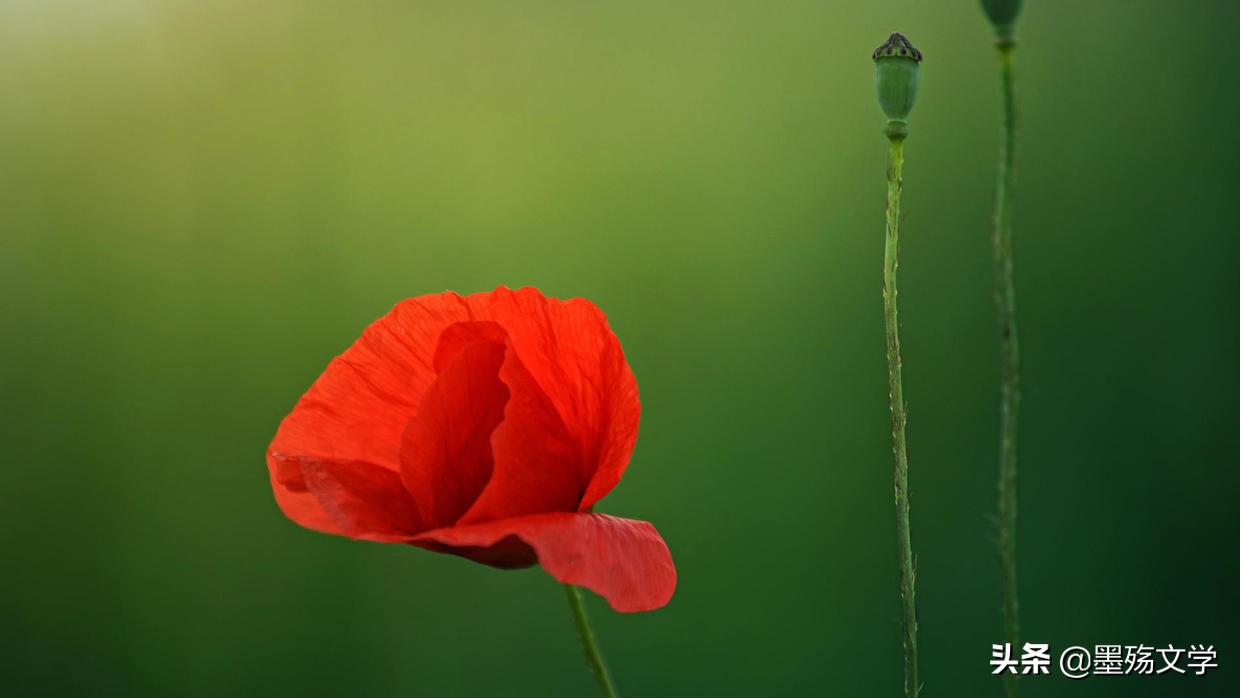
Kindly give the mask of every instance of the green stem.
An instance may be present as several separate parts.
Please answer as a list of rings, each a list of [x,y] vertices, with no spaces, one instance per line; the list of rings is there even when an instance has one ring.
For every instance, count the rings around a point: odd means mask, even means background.
[[[908,464],[905,431],[907,408],[903,398],[902,375],[897,306],[897,275],[899,255],[900,197],[902,192],[903,130],[889,127],[889,154],[885,249],[883,275],[883,292],[886,332],[886,351],[889,380],[889,402],[892,419],[893,451],[895,464],[894,485],[899,563],[899,585],[903,606],[903,640],[905,660],[905,694],[910,698],[916,698],[919,692],[917,649],[917,621],[915,599],[915,569],[911,546],[908,483]]]
[[[597,644],[586,613],[581,593],[577,586],[565,584],[564,588],[573,616],[575,625],[583,647],[588,663],[597,680],[602,695],[606,698],[614,698],[618,695]]]
[[[1019,631],[1015,540],[1017,508],[1017,434],[1020,397],[1020,356],[1016,316],[1013,258],[1011,201],[1013,197],[1016,114],[1013,67],[1014,40],[1008,35],[1002,35],[998,43],[1001,60],[1001,79],[1003,99],[1002,139],[998,164],[993,242],[996,279],[996,297],[1001,355],[1000,415],[1001,421],[998,487],[998,543],[1003,585],[1003,622],[1006,641],[1014,650],[1018,647]],[[1008,673],[1005,686],[1007,698],[1016,698],[1018,675]]]

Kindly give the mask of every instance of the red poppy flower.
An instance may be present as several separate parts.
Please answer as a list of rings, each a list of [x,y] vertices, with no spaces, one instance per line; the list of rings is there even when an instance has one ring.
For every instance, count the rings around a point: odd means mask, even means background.
[[[668,549],[651,523],[592,513],[592,507],[619,482],[636,441],[640,410],[635,379],[600,309],[585,299],[559,301],[528,287],[515,292],[504,288],[465,297],[450,292],[405,300],[364,331],[360,339],[330,364],[281,424],[266,456],[275,497],[286,516],[307,528],[363,540],[404,543],[502,568],[526,567],[536,562],[560,582],[583,586],[601,594],[619,612],[650,610],[668,603],[677,579]]]

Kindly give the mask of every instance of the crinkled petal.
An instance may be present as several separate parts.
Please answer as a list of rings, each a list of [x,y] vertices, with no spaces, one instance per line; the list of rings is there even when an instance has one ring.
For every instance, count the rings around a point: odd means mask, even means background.
[[[478,294],[467,299],[479,318],[493,319],[504,327],[511,347],[532,379],[537,383],[576,445],[580,476],[587,484],[577,507],[585,511],[610,491],[624,472],[636,441],[640,411],[636,382],[618,341],[600,309],[586,299],[559,300],[546,298],[534,288],[524,288],[514,292],[501,287],[491,294]]]
[[[587,510],[608,493],[620,480],[627,466],[636,443],[640,416],[640,406],[636,381],[623,355],[618,341],[612,336],[613,343],[601,356],[600,385],[608,386],[604,389],[605,396],[598,420],[602,430],[596,443],[597,467],[580,503],[581,510]]]
[[[529,565],[531,551],[545,570],[562,583],[583,586],[603,596],[617,612],[634,612],[658,609],[670,600],[676,586],[676,573],[668,548],[651,523],[596,514],[574,513],[554,513],[520,517],[430,531],[415,537],[413,544],[433,550],[461,555],[476,561],[500,567]]]
[[[308,490],[297,457],[268,452],[267,456],[271,483],[278,506],[287,517],[300,525],[317,531],[338,535],[346,535],[323,511],[316,497]]]
[[[401,302],[389,313],[369,326],[355,343],[330,363],[282,422],[271,445],[271,451],[329,459],[363,461],[397,471],[402,433],[424,394],[437,377],[432,364],[442,332],[455,323],[471,320],[471,311],[464,299],[452,292],[418,297]]]
[[[510,346],[498,376],[508,388],[510,396],[503,410],[503,419],[490,437],[490,450],[494,455],[494,467],[490,480],[474,504],[457,523],[461,525],[539,513],[576,511],[588,481],[581,463],[582,456],[559,414],[536,380],[531,376]]]
[[[418,531],[426,529],[412,500],[401,484],[399,474],[384,467],[358,461],[344,461],[277,454],[271,454],[268,458],[276,461],[276,469],[283,478],[277,489],[277,501],[281,490],[298,497],[293,500],[297,506],[306,506],[306,510],[292,509],[280,502],[286,514],[295,521],[308,527],[359,539],[383,542],[406,542]],[[306,494],[317,504],[318,512],[309,509]]]
[[[453,347],[455,352],[426,393],[402,436],[400,477],[429,527],[451,526],[472,506],[491,478],[493,462],[491,435],[504,416],[505,406],[509,400],[509,390],[500,379],[499,372],[505,356],[505,344],[477,337],[472,341]],[[445,339],[451,341],[466,333],[460,331],[445,332]]]

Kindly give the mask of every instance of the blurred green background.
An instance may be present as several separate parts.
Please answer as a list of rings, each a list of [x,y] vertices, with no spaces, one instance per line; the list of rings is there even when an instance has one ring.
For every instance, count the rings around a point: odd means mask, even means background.
[[[893,30],[905,31],[927,56],[907,152],[901,297],[925,696],[996,696],[989,646],[1001,638],[992,521],[997,444],[997,364],[989,241],[998,116],[997,56],[977,2],[528,2],[4,0],[0,4],[0,425],[3,466],[0,676],[10,695],[586,696],[594,694],[560,590],[540,569],[505,573],[447,556],[314,534],[289,523],[273,504],[263,453],[280,420],[328,361],[400,298],[534,284],[550,295],[588,297],[605,309],[638,377],[644,405],[641,439],[626,478],[599,510],[654,521],[674,553],[681,583],[669,607],[625,617],[588,598],[603,646],[625,696],[901,695],[901,658],[880,290],[885,152],[869,54]],[[1222,667],[1208,675],[1026,679],[1026,696],[1237,695],[1237,392],[1240,387],[1240,258],[1235,193],[1240,178],[1234,31],[1240,11],[1224,2],[1028,0],[1016,56],[1022,113],[1016,210],[1018,279],[1026,364],[1019,541],[1025,639],[1053,644],[1215,644]]]

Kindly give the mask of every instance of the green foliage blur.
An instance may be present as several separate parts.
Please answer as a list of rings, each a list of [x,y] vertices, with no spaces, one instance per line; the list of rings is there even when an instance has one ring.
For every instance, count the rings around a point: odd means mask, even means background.
[[[638,378],[644,409],[640,440],[626,478],[598,510],[655,522],[673,551],[681,581],[671,605],[650,614],[615,615],[593,594],[587,599],[606,655],[625,696],[899,696],[902,664],[880,288],[886,150],[870,52],[896,29],[923,50],[922,89],[906,148],[901,304],[925,696],[999,696],[989,645],[1001,639],[993,528],[998,376],[989,233],[999,116],[997,57],[979,2],[565,2],[3,0],[0,4],[0,536],[0,692],[15,696],[593,696],[562,593],[541,569],[504,572],[402,546],[355,542],[302,530],[281,516],[271,496],[263,453],[280,420],[330,359],[402,297],[535,284],[550,296],[588,296],[606,311]],[[1015,225],[1025,373],[1018,547],[1025,640],[1065,645],[1215,645],[1222,668],[1206,676],[1026,678],[1025,696],[1236,696],[1237,612],[1240,259],[1237,59],[1231,43],[1209,39],[1236,28],[1240,10],[1224,2],[1029,0],[1016,30],[1021,118]]]

